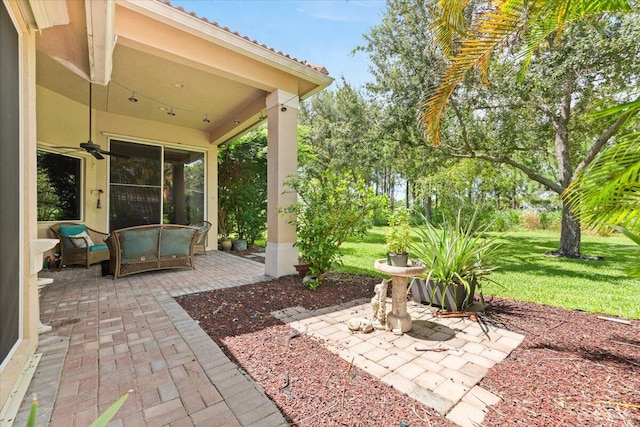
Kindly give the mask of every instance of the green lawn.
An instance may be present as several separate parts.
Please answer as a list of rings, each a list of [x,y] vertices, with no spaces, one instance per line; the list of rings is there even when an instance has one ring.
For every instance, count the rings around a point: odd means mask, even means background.
[[[620,316],[631,319],[640,319],[640,280],[627,278],[623,270],[638,262],[638,247],[625,237],[619,235],[604,237],[583,234],[582,253],[589,255],[603,255],[606,261],[591,261],[548,257],[544,253],[557,248],[559,233],[541,232],[512,232],[501,234],[500,240],[503,244],[503,253],[498,263],[502,267],[491,276],[502,286],[489,283],[484,285],[484,295],[497,295],[515,299],[585,311]],[[386,227],[374,227],[364,239],[351,239],[343,245],[343,266],[336,271],[380,276],[373,268],[374,261],[386,255],[384,240]]]

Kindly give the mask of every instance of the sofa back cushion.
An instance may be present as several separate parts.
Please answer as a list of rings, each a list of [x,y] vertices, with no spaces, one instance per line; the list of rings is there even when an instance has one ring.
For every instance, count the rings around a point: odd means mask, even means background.
[[[162,237],[160,255],[161,258],[165,258],[190,256],[191,244],[193,236],[197,231],[195,228],[164,228],[162,232]]]
[[[152,261],[157,259],[158,241],[160,230],[159,226],[154,228],[149,228],[129,230],[123,230],[118,233],[121,251],[121,260],[125,263],[129,262]]]

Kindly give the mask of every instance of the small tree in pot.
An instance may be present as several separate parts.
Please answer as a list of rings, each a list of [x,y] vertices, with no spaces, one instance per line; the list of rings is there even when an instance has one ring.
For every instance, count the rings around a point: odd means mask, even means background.
[[[389,224],[390,228],[386,236],[386,241],[388,253],[388,261],[389,265],[407,267],[409,256],[408,251],[412,241],[409,224],[409,215],[406,209],[400,208],[393,214],[389,216]]]
[[[500,247],[495,238],[485,236],[476,226],[477,211],[465,228],[461,222],[460,212],[454,225],[447,221],[441,231],[427,222],[424,227],[418,228],[417,233],[419,241],[411,246],[411,250],[419,260],[427,266],[427,271],[424,276],[412,281],[411,289],[413,297],[416,302],[427,302],[444,308],[450,311],[462,311],[472,304],[475,292],[479,292],[481,300],[483,299],[481,284],[483,280],[492,280],[487,277],[498,267],[494,263],[495,258],[499,251]]]

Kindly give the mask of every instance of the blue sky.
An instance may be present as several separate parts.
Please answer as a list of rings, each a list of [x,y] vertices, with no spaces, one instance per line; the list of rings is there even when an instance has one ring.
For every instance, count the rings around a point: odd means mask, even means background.
[[[361,52],[351,57],[351,52],[356,46],[364,44],[362,34],[367,33],[371,27],[379,23],[385,7],[385,0],[336,0],[332,1],[318,0],[295,1],[279,0],[257,0],[247,1],[225,0],[172,0],[171,4],[182,7],[186,10],[212,21],[277,50],[296,58],[325,66],[337,82],[342,74],[348,82],[358,87],[373,79],[368,71],[368,57]]]

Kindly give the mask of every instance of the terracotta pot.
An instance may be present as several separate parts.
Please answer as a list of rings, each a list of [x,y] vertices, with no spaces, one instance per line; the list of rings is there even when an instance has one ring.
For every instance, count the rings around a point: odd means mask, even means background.
[[[294,266],[300,277],[305,277],[309,271],[310,265],[309,263],[303,263],[295,265]]]

